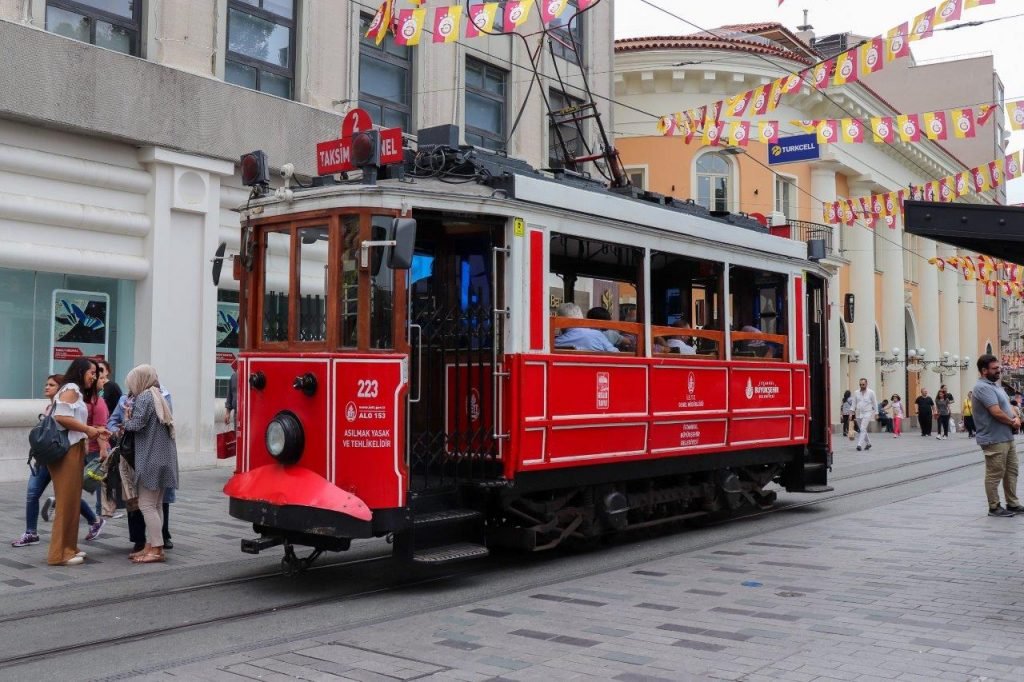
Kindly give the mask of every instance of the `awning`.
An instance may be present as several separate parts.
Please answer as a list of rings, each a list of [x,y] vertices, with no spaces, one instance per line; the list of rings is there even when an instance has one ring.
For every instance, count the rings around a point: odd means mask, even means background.
[[[904,223],[906,233],[926,237],[935,241],[1018,264],[1024,264],[1024,208],[985,204],[978,205],[958,203],[946,203],[915,201],[906,201]]]

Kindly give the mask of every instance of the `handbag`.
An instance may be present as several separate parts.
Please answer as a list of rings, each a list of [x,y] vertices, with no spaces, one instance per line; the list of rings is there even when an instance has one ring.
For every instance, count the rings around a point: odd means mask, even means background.
[[[135,431],[125,431],[120,440],[119,448],[121,457],[133,470],[135,466]]]
[[[83,488],[86,492],[93,493],[101,486],[107,475],[105,462],[99,459],[95,459],[85,466],[83,476]]]
[[[29,434],[29,466],[34,472],[33,462],[40,466],[46,466],[55,463],[65,456],[70,448],[69,436],[67,430],[61,428],[52,414],[53,408],[49,413],[40,415],[37,425],[33,427]]]

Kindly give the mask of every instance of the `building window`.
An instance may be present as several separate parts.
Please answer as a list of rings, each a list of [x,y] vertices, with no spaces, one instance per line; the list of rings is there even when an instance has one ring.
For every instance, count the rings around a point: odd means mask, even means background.
[[[796,203],[797,185],[794,179],[776,175],[775,189],[775,212],[783,214],[789,219],[797,219],[797,214]]]
[[[585,62],[585,49],[583,25],[585,15],[576,15],[579,11],[577,0],[570,0],[561,16],[548,25],[551,30],[549,34],[551,50],[553,54],[573,63]]]
[[[480,61],[466,59],[466,130],[465,137],[467,143],[489,149],[499,150],[506,148],[505,129],[506,95],[507,72]]]
[[[396,127],[407,131],[412,129],[412,71],[411,62],[412,48],[395,44],[394,40],[386,39],[376,46],[374,38],[365,37],[373,16],[361,14],[360,37],[359,88],[359,106],[368,112],[373,120],[382,126],[390,128]]]
[[[646,168],[627,168],[626,173],[631,185],[641,190],[647,190],[646,179]]]
[[[294,0],[229,0],[227,28],[227,53],[225,65],[225,81],[288,99],[293,98],[295,40],[294,31]]]
[[[549,94],[549,109],[552,113],[569,110],[570,113],[558,117],[559,123],[549,122],[549,168],[566,168],[575,169],[576,165],[573,161],[567,162],[567,158],[572,159],[583,155],[586,141],[576,123],[564,121],[572,113],[571,109],[580,107],[584,104],[583,100],[559,91],[551,90]]]
[[[728,211],[731,198],[731,165],[724,155],[717,153],[708,153],[699,157],[696,162],[697,192],[697,203],[712,211]]]
[[[46,30],[63,36],[138,57],[140,53],[140,0],[48,0],[46,7],[45,24]]]

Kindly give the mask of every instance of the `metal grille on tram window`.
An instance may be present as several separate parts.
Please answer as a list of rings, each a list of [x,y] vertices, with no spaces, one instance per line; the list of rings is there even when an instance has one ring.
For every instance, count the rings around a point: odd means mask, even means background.
[[[299,316],[298,341],[324,341],[326,337],[326,299],[328,268],[328,228],[324,226],[298,229],[299,243],[299,257],[297,261],[299,269]]]

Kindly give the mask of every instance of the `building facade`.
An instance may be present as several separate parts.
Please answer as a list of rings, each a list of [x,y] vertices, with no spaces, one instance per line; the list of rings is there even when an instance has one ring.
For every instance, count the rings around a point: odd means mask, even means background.
[[[418,129],[449,123],[460,127],[462,142],[521,158],[540,168],[561,162],[545,104],[585,100],[583,69],[608,128],[611,120],[611,5],[602,2],[571,23],[572,7],[554,29],[557,48],[542,50],[536,79],[523,41],[502,34],[433,45],[429,33],[418,48],[397,47],[390,35],[380,46],[363,37],[377,3],[317,0],[0,0],[0,38],[7,68],[0,70],[0,421],[0,481],[25,477],[26,435],[41,409],[40,392],[48,374],[61,370],[76,353],[107,356],[119,382],[136,363],[152,363],[173,395],[181,466],[212,465],[220,405],[230,371],[232,325],[237,314],[237,285],[228,274],[215,288],[209,265],[219,241],[235,254],[239,245],[238,208],[249,196],[238,175],[238,156],[255,149],[265,149],[274,169],[291,162],[298,174],[315,175],[315,143],[339,137],[341,117],[356,105],[366,109],[378,124],[402,128],[413,143]],[[574,144],[597,143],[597,131],[589,121]],[[523,32],[542,28],[537,11]],[[579,56],[564,47],[572,38],[580,45]]]
[[[616,41],[615,77],[617,145],[633,181],[651,191],[693,199],[708,208],[757,214],[797,239],[825,239],[831,272],[829,333],[833,424],[838,424],[841,395],[865,376],[882,399],[898,392],[909,405],[923,387],[933,394],[944,383],[959,401],[978,375],[968,360],[999,346],[998,300],[950,269],[940,273],[927,259],[956,255],[956,249],[906,234],[899,219],[891,230],[882,221],[875,230],[860,221],[853,226],[823,224],[821,203],[897,190],[940,178],[1001,157],[1006,143],[1001,111],[968,145],[954,146],[922,139],[919,143],[821,145],[814,159],[775,164],[766,145],[752,140],[746,147],[700,146],[699,139],[687,144],[682,136],[662,137],[656,131],[657,117],[713,103],[769,83],[787,73],[795,73],[822,59],[809,32],[797,34],[776,23],[727,26],[696,35],[626,39]],[[888,64],[883,72],[890,80],[877,89],[865,82],[785,95],[770,119],[780,121],[783,137],[804,133],[789,121],[885,116],[931,111],[954,105],[927,93],[941,90],[938,72],[906,59]],[[990,61],[976,60],[965,66],[983,86],[977,102],[1001,102],[1002,88]],[[1001,201],[1004,188],[965,200],[977,202]],[[901,93],[909,80],[916,86]]]

